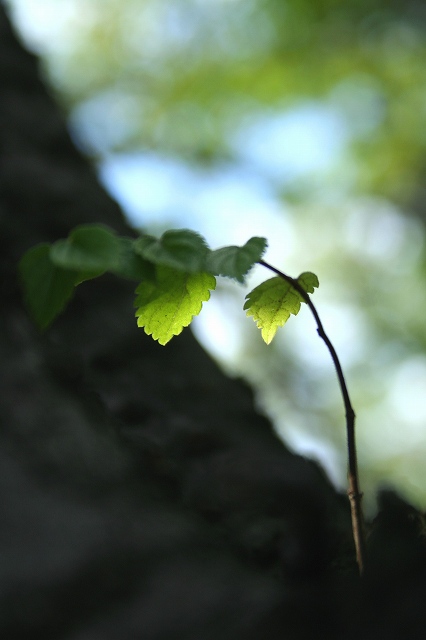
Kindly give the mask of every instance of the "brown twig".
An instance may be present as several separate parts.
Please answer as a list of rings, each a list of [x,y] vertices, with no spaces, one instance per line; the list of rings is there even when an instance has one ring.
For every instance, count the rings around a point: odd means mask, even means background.
[[[333,345],[325,332],[317,311],[308,294],[297,281],[264,261],[260,259],[260,264],[276,274],[290,284],[302,297],[308,306],[316,322],[318,335],[322,338],[328,349],[334,364],[337,374],[345,409],[348,456],[348,492],[351,508],[352,529],[357,561],[360,573],[362,575],[365,565],[366,550],[364,520],[361,502],[363,497],[359,485],[355,432],[355,413],[352,406],[341,364]]]

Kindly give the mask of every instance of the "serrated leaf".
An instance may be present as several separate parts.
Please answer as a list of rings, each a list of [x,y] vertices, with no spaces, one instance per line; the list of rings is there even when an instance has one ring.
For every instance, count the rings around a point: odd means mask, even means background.
[[[206,257],[209,250],[204,238],[198,234],[189,230],[183,229],[166,231],[158,240],[149,235],[142,236],[135,241],[135,251],[145,259],[159,265],[167,266],[176,269],[188,272],[199,272],[203,271]]]
[[[208,271],[214,274],[229,277],[235,279],[241,283],[244,283],[245,277],[254,264],[259,261],[265,251],[267,246],[267,242],[265,238],[257,237],[252,237],[243,247],[231,246],[221,248],[210,253],[207,258],[206,265]]]
[[[72,295],[78,279],[78,273],[60,268],[53,264],[50,258],[51,244],[45,243],[36,246],[29,250],[20,261],[19,268],[24,290],[24,297],[34,320],[41,329],[47,328],[64,307]]]
[[[109,228],[102,225],[82,225],[77,227],[72,231],[67,239],[55,242],[51,247],[50,258],[55,265],[62,268],[101,275],[105,271],[117,269],[120,263],[120,253],[121,247],[119,238]]]
[[[244,308],[247,312],[247,316],[252,316],[258,327],[261,331],[263,340],[268,344],[272,341],[278,328],[286,323],[291,314],[297,315],[300,309],[301,302],[305,300],[294,288],[290,283],[280,277],[274,277],[264,282],[257,287],[246,296],[246,301]],[[298,277],[297,281],[307,292],[311,292],[315,286],[318,286],[318,280],[315,275],[309,272],[305,272]]]
[[[175,335],[180,334],[184,327],[188,326],[194,316],[200,314],[202,303],[210,298],[210,291],[215,289],[216,281],[213,275],[204,272],[190,273],[163,266],[157,266],[157,277],[155,281],[143,281],[136,290],[137,295],[135,303],[137,309],[136,313],[138,326],[143,327],[146,333],[151,336],[163,346]]]
[[[314,273],[310,272],[302,272],[297,279],[298,282],[304,290],[308,293],[313,293],[315,288],[319,288],[319,282],[318,278]]]
[[[123,237],[118,238],[120,245],[119,261],[117,265],[111,269],[112,272],[119,276],[132,280],[140,281],[146,279],[155,279],[155,268],[152,263],[144,259],[136,252],[134,247],[135,243],[134,239]]]

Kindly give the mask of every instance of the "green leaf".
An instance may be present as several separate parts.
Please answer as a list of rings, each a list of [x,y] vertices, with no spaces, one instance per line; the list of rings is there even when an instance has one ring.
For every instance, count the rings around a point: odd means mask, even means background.
[[[286,323],[291,314],[297,315],[300,309],[301,304],[304,300],[300,293],[294,289],[292,285],[281,277],[274,277],[264,282],[249,293],[246,297],[246,301],[244,308],[247,312],[247,316],[252,316],[258,327],[261,331],[263,340],[268,344],[272,341],[278,328]],[[318,286],[318,278],[312,273],[306,272],[301,274],[297,280],[303,289],[309,293],[313,292],[314,288]]]
[[[142,258],[135,250],[135,241],[134,239],[123,237],[118,238],[120,244],[120,248],[118,264],[111,269],[112,272],[119,276],[132,280],[140,281],[146,279],[154,280],[155,276],[155,268],[152,263]]]
[[[118,269],[120,264],[121,247],[120,240],[109,228],[102,225],[81,225],[74,229],[66,240],[59,240],[52,245],[50,252],[50,258],[55,265],[62,268],[91,273],[95,275],[100,275],[108,270]]]
[[[314,273],[310,272],[302,272],[297,279],[298,282],[303,289],[308,293],[313,293],[315,288],[319,288],[319,282],[318,278]]]
[[[137,295],[135,303],[137,309],[136,313],[138,326],[143,327],[146,333],[151,336],[163,346],[175,335],[180,334],[184,327],[188,326],[194,316],[200,314],[202,303],[210,298],[210,291],[215,289],[216,281],[213,275],[204,272],[189,273],[158,265],[156,281],[143,281],[136,290]]]
[[[202,236],[190,230],[183,229],[166,231],[159,240],[151,236],[147,235],[141,236],[135,243],[135,251],[144,258],[156,264],[161,265],[188,272],[199,272],[204,270],[205,260],[209,250],[207,244]]]
[[[42,329],[47,328],[64,307],[72,295],[79,276],[76,272],[60,268],[53,264],[50,258],[51,244],[46,243],[35,246],[24,255],[19,264],[20,273],[24,290],[24,298],[37,325]]]
[[[208,271],[216,275],[220,275],[236,279],[239,283],[244,283],[245,277],[254,264],[260,260],[265,251],[267,246],[267,242],[265,238],[257,237],[252,237],[243,247],[233,246],[224,247],[210,253],[207,258],[206,265]]]

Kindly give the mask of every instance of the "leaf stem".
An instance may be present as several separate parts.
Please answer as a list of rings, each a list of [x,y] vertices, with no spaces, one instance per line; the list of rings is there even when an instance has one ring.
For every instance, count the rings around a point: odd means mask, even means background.
[[[362,507],[362,492],[360,492],[355,434],[355,413],[353,409],[341,364],[335,349],[324,329],[317,311],[309,295],[296,280],[280,271],[263,260],[259,260],[259,264],[273,272],[286,281],[301,295],[308,306],[317,324],[317,332],[327,346],[336,370],[345,409],[348,457],[348,494],[351,510],[352,529],[357,561],[361,576],[365,568],[366,548],[364,521]]]

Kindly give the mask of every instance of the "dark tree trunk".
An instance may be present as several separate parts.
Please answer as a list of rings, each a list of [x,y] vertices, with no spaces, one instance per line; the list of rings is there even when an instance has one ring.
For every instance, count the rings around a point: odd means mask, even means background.
[[[251,393],[243,383],[224,376],[187,331],[163,349],[137,329],[133,314],[133,287],[109,277],[81,286],[69,308],[45,335],[40,335],[23,307],[16,266],[24,251],[38,242],[64,237],[75,224],[100,221],[120,232],[130,233],[118,206],[101,189],[92,169],[71,144],[62,116],[39,79],[37,60],[19,44],[0,5],[0,266],[1,272],[0,397],[0,541],[0,635],[6,639],[26,637],[119,640],[217,640],[342,637],[352,610],[345,605],[331,566],[337,550],[347,549],[350,576],[354,560],[350,539],[348,504],[332,490],[317,466],[288,452],[276,437],[268,421],[255,412]]]

